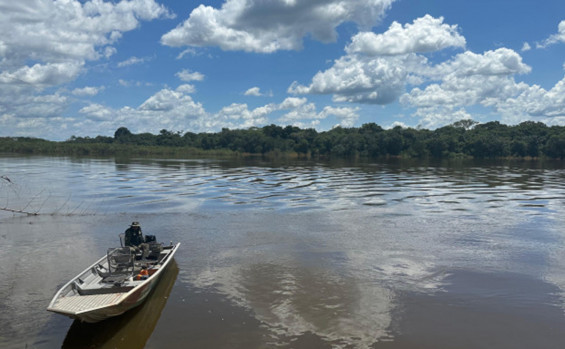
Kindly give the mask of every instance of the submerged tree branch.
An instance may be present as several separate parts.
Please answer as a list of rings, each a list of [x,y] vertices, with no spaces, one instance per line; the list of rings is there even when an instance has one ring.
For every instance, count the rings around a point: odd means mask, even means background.
[[[26,210],[29,205],[30,205],[31,201],[22,209],[9,208],[7,204],[3,207],[0,207],[0,211],[4,211],[8,212],[24,214],[31,216],[35,216],[39,215],[38,211],[34,212],[33,212]],[[10,178],[4,175],[0,175],[0,180],[1,180],[9,185],[14,185],[14,184]]]
[[[37,212],[30,212],[22,210],[8,208],[6,207],[2,207],[4,208],[0,208],[1,211],[13,212],[14,213],[19,213],[23,214],[36,216],[40,214]]]
[[[10,183],[12,183],[12,181],[6,176],[0,176],[0,179],[2,179]]]

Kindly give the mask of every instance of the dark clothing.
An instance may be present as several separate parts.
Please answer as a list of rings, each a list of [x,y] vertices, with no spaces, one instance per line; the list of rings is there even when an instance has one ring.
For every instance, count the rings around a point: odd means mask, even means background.
[[[140,227],[129,227],[125,232],[125,245],[128,246],[136,247],[145,242],[142,232]]]

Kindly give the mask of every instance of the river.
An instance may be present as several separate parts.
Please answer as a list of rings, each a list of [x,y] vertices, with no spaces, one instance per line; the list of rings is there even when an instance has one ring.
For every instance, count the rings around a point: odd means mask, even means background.
[[[197,159],[102,159],[2,156],[0,164],[0,208],[22,209],[36,216],[0,211],[0,348],[440,348],[562,348],[565,341],[565,164],[561,162],[424,162],[418,161],[340,162]],[[181,241],[175,264],[145,304],[120,317],[96,325],[82,324],[45,310],[56,290],[106,252],[107,248],[119,244],[118,236],[134,221],[140,221],[144,233],[157,235],[158,241]]]

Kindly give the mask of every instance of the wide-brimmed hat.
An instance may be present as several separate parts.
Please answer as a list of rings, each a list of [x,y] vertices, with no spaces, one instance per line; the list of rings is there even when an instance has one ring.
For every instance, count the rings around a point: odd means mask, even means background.
[[[139,222],[135,221],[133,223],[132,221],[131,227],[140,227],[140,226]]]

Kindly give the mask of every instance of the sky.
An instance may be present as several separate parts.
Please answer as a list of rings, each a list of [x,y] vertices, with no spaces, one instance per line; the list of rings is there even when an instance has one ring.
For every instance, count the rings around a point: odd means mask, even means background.
[[[387,128],[396,126],[433,129],[464,119],[472,119],[481,123],[492,121],[513,125],[526,121],[539,121],[549,125],[565,125],[565,1],[561,0],[231,0],[220,1],[150,0],[109,1],[46,0],[0,0],[0,137],[17,136],[36,137],[58,141],[76,137],[112,136],[118,127],[126,127],[132,132],[157,134],[164,129],[175,132],[219,132],[222,128],[237,129],[271,125],[291,125],[325,131],[337,126],[356,127],[372,122]]]

